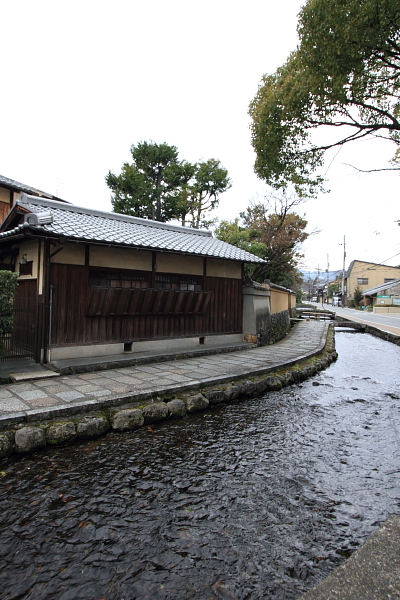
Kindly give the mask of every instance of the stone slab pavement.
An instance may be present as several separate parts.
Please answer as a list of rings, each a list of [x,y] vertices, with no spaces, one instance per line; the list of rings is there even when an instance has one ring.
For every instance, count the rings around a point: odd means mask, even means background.
[[[231,381],[254,375],[261,375],[277,367],[295,362],[316,354],[322,350],[325,344],[329,323],[325,321],[304,321],[296,324],[283,340],[273,345],[230,353],[204,356],[112,369],[101,371],[27,381],[0,386],[0,425],[54,418],[91,411],[108,406],[126,404],[168,392],[176,393],[213,385],[222,385]]]

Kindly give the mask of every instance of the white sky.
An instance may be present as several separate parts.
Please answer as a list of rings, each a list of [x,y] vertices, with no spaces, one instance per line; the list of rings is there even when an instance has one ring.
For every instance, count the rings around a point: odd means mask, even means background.
[[[233,182],[232,188],[221,197],[218,218],[232,219],[245,209],[250,199],[266,189],[253,173],[254,156],[250,142],[248,106],[264,73],[274,72],[297,46],[296,27],[301,1],[249,0],[235,3],[224,0],[204,0],[200,3],[178,0],[145,2],[136,0],[93,1],[13,0],[2,5],[2,32],[0,38],[2,66],[0,174],[54,194],[72,203],[103,210],[111,210],[110,191],[103,180],[109,169],[119,173],[122,163],[130,160],[130,145],[145,140],[177,145],[181,159],[192,161],[217,157],[226,168]],[[326,268],[328,255],[331,271],[342,267],[343,248],[340,244],[346,234],[347,253],[346,266],[354,259],[400,264],[400,229],[394,221],[400,218],[398,173],[361,174],[342,163],[355,164],[361,168],[384,166],[396,150],[390,144],[373,141],[350,146],[342,150],[328,170],[330,193],[308,202],[298,209],[309,219],[309,230],[319,228],[321,233],[311,238],[304,247],[306,269]]]

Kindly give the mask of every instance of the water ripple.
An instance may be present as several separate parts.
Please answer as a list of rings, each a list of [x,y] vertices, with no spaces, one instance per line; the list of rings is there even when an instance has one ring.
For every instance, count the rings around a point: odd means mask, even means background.
[[[180,422],[164,423],[134,432],[111,434],[101,440],[38,452],[32,456],[3,460],[0,496],[0,586],[2,599],[110,600],[157,599],[185,600],[232,599],[294,600],[347,558],[390,513],[399,512],[400,416],[400,349],[368,335],[338,334],[339,360],[326,371],[304,384],[240,404],[223,407]]]

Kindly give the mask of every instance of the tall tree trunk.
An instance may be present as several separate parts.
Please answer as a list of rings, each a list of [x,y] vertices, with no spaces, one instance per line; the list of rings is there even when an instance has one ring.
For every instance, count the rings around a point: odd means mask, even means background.
[[[202,209],[202,204],[203,198],[200,192],[199,197],[199,201],[197,211],[196,222],[196,226],[197,230],[199,228],[201,215]]]
[[[157,221],[161,221],[161,190],[160,186],[162,174],[162,167],[160,166],[158,170],[156,186],[156,219]]]

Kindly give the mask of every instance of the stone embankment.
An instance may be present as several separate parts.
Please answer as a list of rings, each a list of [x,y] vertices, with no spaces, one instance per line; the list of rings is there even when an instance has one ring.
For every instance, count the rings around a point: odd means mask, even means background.
[[[349,327],[357,330],[362,333],[367,333],[385,341],[387,341],[396,345],[400,346],[400,336],[387,330],[381,329],[377,326],[370,325],[365,323],[358,322],[341,316],[337,316],[337,327]]]
[[[0,433],[0,458],[16,453],[31,452],[47,445],[65,444],[78,440],[85,440],[100,436],[111,430],[118,432],[131,430],[169,419],[183,418],[198,412],[260,396],[271,391],[278,391],[284,387],[298,383],[313,376],[326,367],[337,358],[334,340],[334,328],[326,326],[324,340],[317,351],[305,353],[297,352],[301,360],[282,362],[279,366],[264,370],[263,374],[248,373],[246,377],[234,376],[230,377],[231,381],[222,385],[210,384],[209,380],[188,390],[184,385],[180,393],[166,389],[165,393],[151,392],[136,395],[135,401],[127,401],[117,406],[113,403],[104,402],[97,409],[85,406],[80,413],[68,415],[66,419],[48,418],[31,423],[17,422],[11,418],[2,422]],[[229,377],[219,378],[226,381]]]

